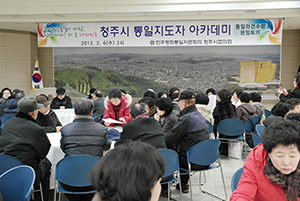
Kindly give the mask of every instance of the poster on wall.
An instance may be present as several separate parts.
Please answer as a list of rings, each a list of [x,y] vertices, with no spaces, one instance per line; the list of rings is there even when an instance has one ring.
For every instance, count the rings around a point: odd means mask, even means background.
[[[184,35],[174,36],[173,41],[165,35],[158,38],[154,30],[152,38],[145,36],[145,26],[159,26],[164,26],[164,31],[168,25],[175,27],[178,22],[127,22],[127,25],[118,22],[118,27],[129,27],[129,37],[124,40],[124,45],[116,45],[116,41],[121,41],[123,36],[110,34],[104,39],[101,33],[101,26],[114,26],[110,23],[84,23],[79,26],[74,23],[62,23],[66,30],[71,32],[76,26],[85,31],[93,29],[98,30],[97,37],[90,37],[86,40],[87,36],[81,35],[77,32],[77,38],[73,35],[66,37],[53,34],[59,32],[58,24],[38,24],[39,43],[44,39],[43,47],[54,47],[55,87],[64,86],[68,92],[76,96],[86,96],[91,88],[101,89],[105,97],[111,88],[116,87],[123,89],[135,97],[142,97],[146,89],[151,88],[157,93],[162,90],[168,91],[171,87],[179,87],[180,89],[191,88],[198,92],[205,92],[209,88],[214,88],[218,91],[225,88],[231,91],[237,88],[241,88],[249,92],[258,90],[264,99],[277,99],[277,86],[280,81],[280,59],[282,28],[282,19],[265,19],[261,20],[206,21],[196,21],[180,22],[185,31]],[[143,31],[140,36],[141,40],[135,35],[134,28],[135,24],[143,27]],[[201,26],[205,24],[205,28],[209,27],[209,34],[200,34]],[[192,25],[199,28],[198,34],[191,35]],[[216,31],[211,25],[220,25],[219,35],[211,33]],[[222,33],[222,27],[225,23],[229,29],[227,35]],[[216,44],[218,40],[227,40],[227,44]],[[44,29],[53,31],[51,36],[46,34]],[[115,41],[108,45],[103,45],[103,41]],[[251,33],[251,22],[257,27]],[[82,41],[92,41],[87,45],[83,45]],[[102,41],[100,46],[95,45],[95,41]],[[57,28],[49,29],[52,25]],[[202,41],[197,44],[197,40]],[[151,45],[151,41],[156,42]]]

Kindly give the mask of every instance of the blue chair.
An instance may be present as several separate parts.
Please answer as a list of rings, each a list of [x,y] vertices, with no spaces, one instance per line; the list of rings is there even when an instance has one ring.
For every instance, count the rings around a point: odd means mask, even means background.
[[[242,174],[243,174],[243,167],[239,169],[234,173],[233,177],[232,175],[231,183],[231,187],[232,193],[237,187],[237,186]]]
[[[54,200],[56,200],[56,194],[59,193],[59,200],[61,200],[61,193],[77,194],[81,194],[94,193],[95,191],[96,190],[88,191],[77,192],[73,191],[69,191],[63,188],[62,187],[59,183],[60,182],[67,185],[74,187],[83,187],[90,186],[92,185],[89,179],[89,174],[93,167],[100,159],[99,157],[87,155],[77,155],[73,156],[69,156],[62,159],[56,164],[55,179]]]
[[[271,115],[272,115],[271,111],[270,111],[266,109],[265,111],[264,109],[265,116],[266,118]]]
[[[265,127],[265,126],[261,124],[257,124],[255,127],[256,132],[259,137],[262,131]]]
[[[176,171],[178,176],[180,173],[178,156],[177,152],[174,151],[169,149],[157,149],[164,158],[166,163],[164,177],[174,174]],[[163,182],[161,182],[161,184],[165,184],[168,183],[168,189],[171,189],[170,188],[170,183],[175,182],[177,181],[177,180],[173,175],[173,178],[167,181]],[[182,198],[181,185],[179,185],[180,189],[180,195],[181,201],[182,201]],[[168,190],[168,201],[170,201],[170,191]],[[180,182],[180,177],[178,177],[178,180],[179,184]]]
[[[262,117],[263,113],[261,114],[250,118],[244,122],[245,127],[245,131],[252,132],[254,132],[255,128],[256,125],[259,124],[260,121]]]
[[[213,134],[213,127],[211,123],[206,120],[207,125],[208,125],[210,135],[212,132]]]
[[[227,198],[227,194],[225,184],[224,177],[221,164],[220,159],[219,149],[220,141],[216,139],[212,139],[204,141],[203,141],[191,147],[186,153],[187,154],[188,170],[181,168],[182,170],[186,171],[190,176],[192,172],[196,172],[200,171],[199,176],[199,189],[204,193],[206,193],[214,197],[222,200],[226,200]],[[219,168],[220,170],[224,190],[225,194],[225,198],[222,198],[218,196],[206,191],[201,188],[202,184],[201,183],[201,172],[203,171],[207,171],[215,168]],[[198,170],[191,169],[191,163],[199,165],[209,165],[208,169]],[[189,179],[190,191],[191,200],[193,200],[192,197],[191,179]],[[203,154],[198,154],[201,153]]]
[[[35,173],[33,169],[29,166],[25,165],[20,165],[22,166],[17,166],[10,169],[5,172],[1,175],[0,176],[0,191],[4,200],[7,201],[28,201],[30,200],[31,190],[33,186],[35,179]]]
[[[93,113],[92,116],[93,120],[96,116],[97,118],[97,114]]]
[[[247,153],[246,146],[245,127],[243,122],[241,120],[233,118],[227,118],[229,119],[225,119],[218,123],[217,128],[217,139],[219,139],[223,141],[242,141],[243,143],[244,155],[243,159],[245,159]],[[226,136],[221,138],[219,136],[220,133]],[[234,136],[238,136],[239,137],[234,137]]]
[[[7,120],[8,120],[12,118],[13,118],[13,117],[5,115],[1,116],[1,129],[2,131]]]
[[[254,145],[255,148],[258,144],[262,143],[261,139],[255,134],[252,132],[251,133]]]

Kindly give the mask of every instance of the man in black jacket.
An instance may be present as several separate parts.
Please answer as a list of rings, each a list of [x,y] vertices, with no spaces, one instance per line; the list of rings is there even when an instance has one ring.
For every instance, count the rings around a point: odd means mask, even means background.
[[[36,119],[38,113],[38,109],[44,106],[37,103],[34,97],[30,96],[25,96],[18,101],[17,106],[18,112],[15,118],[9,119],[6,123],[1,136],[0,137],[0,153],[6,154],[16,158],[23,162],[24,164],[32,167],[35,171],[36,177],[34,186],[38,188],[40,181],[42,184],[44,201],[48,200],[49,190],[49,182],[51,163],[46,157],[51,145],[49,140],[46,134],[41,126],[39,126],[35,119]],[[35,194],[35,200],[40,200],[39,192]]]
[[[72,105],[71,98],[65,94],[65,89],[63,88],[58,88],[56,91],[57,95],[58,96],[54,98],[51,103],[51,109],[61,109],[72,108]]]
[[[188,169],[186,151],[194,145],[198,143],[209,139],[209,135],[208,126],[204,118],[201,114],[197,109],[195,105],[195,94],[190,90],[185,90],[180,93],[178,100],[178,104],[180,108],[180,116],[177,123],[175,124],[173,128],[168,131],[165,135],[165,139],[167,148],[175,150],[179,156],[179,166],[185,169]],[[181,179],[182,191],[184,193],[189,193],[189,187],[188,185],[189,175],[187,174],[180,175]],[[192,169],[204,169],[209,166],[201,166],[192,164]],[[175,187],[179,190],[179,184]],[[185,174],[186,172],[181,171]]]

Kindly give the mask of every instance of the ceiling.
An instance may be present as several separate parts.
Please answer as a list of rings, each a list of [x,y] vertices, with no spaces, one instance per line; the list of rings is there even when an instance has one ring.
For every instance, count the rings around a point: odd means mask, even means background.
[[[131,21],[145,21],[178,20],[211,20],[242,19],[285,18],[283,30],[300,30],[300,1],[291,0],[287,1],[271,0],[206,0],[127,0],[125,4],[123,0],[112,0],[108,1],[100,0],[90,0],[86,1],[74,0],[54,0],[50,1],[30,0],[12,0],[1,2],[0,11],[0,29],[16,30],[21,31],[27,31],[36,33],[36,23],[41,22],[88,22]]]

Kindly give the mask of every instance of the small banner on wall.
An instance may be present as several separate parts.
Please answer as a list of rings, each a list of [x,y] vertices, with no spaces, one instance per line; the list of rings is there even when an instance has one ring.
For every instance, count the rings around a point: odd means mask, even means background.
[[[167,21],[145,22],[113,22],[81,23],[41,23],[37,24],[38,34],[38,46],[41,47],[132,47],[187,46],[226,46],[249,45],[281,45],[282,35],[283,19],[255,19],[253,20],[234,20],[200,21]]]

